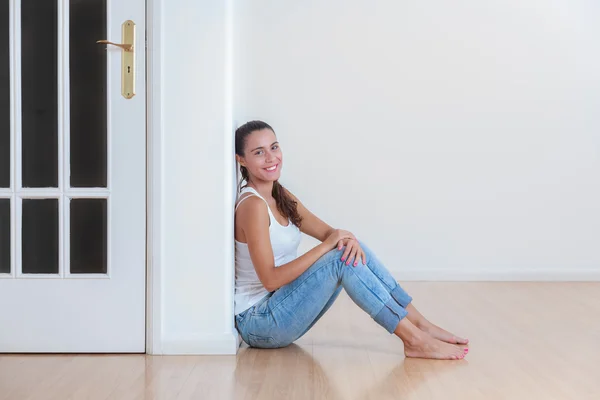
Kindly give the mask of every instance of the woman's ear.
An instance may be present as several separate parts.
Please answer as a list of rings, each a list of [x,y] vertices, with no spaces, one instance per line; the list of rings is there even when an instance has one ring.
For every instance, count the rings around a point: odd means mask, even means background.
[[[241,166],[245,166],[241,157],[240,156],[236,154],[235,156],[236,160]]]

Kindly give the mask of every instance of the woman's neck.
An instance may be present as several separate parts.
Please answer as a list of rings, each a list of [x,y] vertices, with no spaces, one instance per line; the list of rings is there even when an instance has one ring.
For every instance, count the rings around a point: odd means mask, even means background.
[[[261,182],[257,183],[253,182],[249,182],[248,185],[249,186],[253,188],[264,198],[272,198],[273,182],[269,181],[264,181],[266,182]]]

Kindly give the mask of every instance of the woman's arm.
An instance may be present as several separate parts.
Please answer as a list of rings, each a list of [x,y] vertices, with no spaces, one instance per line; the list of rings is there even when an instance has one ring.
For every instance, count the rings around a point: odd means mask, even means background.
[[[300,230],[304,233],[322,242],[334,231],[334,228],[323,221],[306,208],[299,199],[286,189],[285,189],[292,199],[297,202],[297,210],[299,215],[303,218]]]
[[[279,267],[275,267],[274,258],[269,233],[269,217],[266,204],[260,198],[252,196],[239,207],[236,213],[236,222],[242,230],[248,246],[251,259],[261,283],[270,292],[274,291],[296,279],[322,256],[335,247],[339,241],[352,236],[350,232],[339,230],[335,230],[320,244],[296,259]]]
[[[323,242],[335,229],[330,226],[319,218],[306,208],[298,198],[292,194],[289,190],[285,189],[290,196],[297,202],[297,210],[302,218],[301,230],[302,232]],[[358,266],[358,260],[362,259],[363,264],[366,264],[366,256],[357,239],[352,233],[350,238],[343,239],[338,242],[337,246],[340,250],[345,246],[346,248],[341,258],[348,266],[352,261],[354,266]]]

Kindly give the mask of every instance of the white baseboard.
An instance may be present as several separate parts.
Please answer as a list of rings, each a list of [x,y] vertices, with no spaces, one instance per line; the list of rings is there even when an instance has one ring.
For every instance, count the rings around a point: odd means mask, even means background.
[[[240,339],[238,333],[236,332],[219,335],[193,335],[178,337],[168,337],[163,340],[160,355],[236,355],[240,344]]]
[[[600,282],[600,270],[596,269],[553,269],[541,270],[537,269],[499,270],[457,270],[435,269],[403,269],[401,270],[391,270],[392,275],[399,281],[513,281],[572,282],[580,281],[585,282]]]

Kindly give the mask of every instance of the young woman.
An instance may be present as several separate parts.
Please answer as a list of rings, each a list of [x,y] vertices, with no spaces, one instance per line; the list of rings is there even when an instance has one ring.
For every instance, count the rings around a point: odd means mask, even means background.
[[[390,333],[394,333],[403,341],[405,356],[412,357],[442,359],[463,359],[468,351],[465,345],[469,342],[436,326],[423,317],[411,303],[412,299],[399,285],[373,253],[350,232],[332,228],[312,213],[291,193],[279,184],[283,160],[282,152],[273,129],[263,121],[251,121],[238,128],[235,137],[236,159],[240,165],[243,185],[236,207],[235,228],[236,261],[235,300],[235,323],[244,341],[251,347],[274,348],[287,346],[305,334],[329,309],[343,288],[355,303]],[[301,237],[302,232],[322,242],[302,256],[296,256]]]

